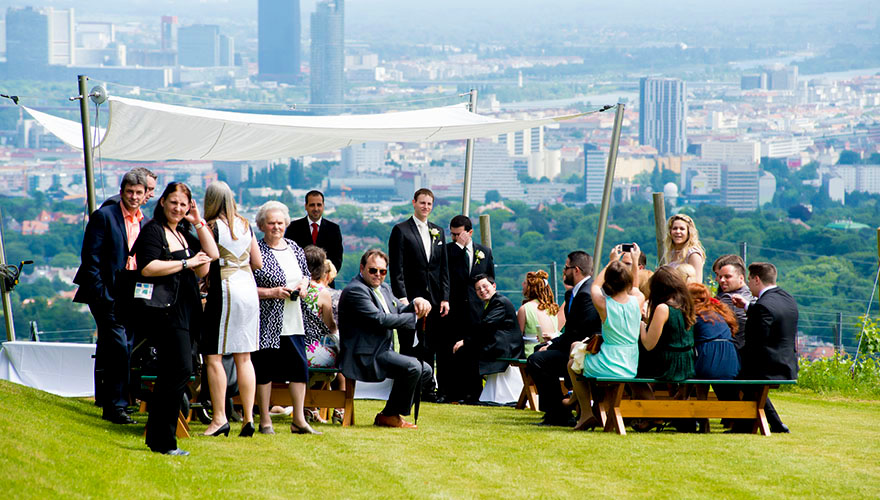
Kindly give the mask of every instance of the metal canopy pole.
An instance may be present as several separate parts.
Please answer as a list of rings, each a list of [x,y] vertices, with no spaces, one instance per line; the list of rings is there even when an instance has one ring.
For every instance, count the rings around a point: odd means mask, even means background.
[[[79,91],[79,96],[70,99],[78,99],[80,103],[81,118],[83,139],[83,151],[85,167],[85,176],[87,193],[88,213],[90,214],[96,210],[95,187],[92,152],[91,135],[89,121],[88,98],[89,94],[86,88],[88,77],[85,75],[78,75]]]
[[[0,278],[0,290],[2,290],[2,304],[6,330],[6,337],[7,341],[16,341],[14,327],[13,314],[11,302],[10,291],[6,290],[5,279]],[[2,213],[0,213],[0,263],[5,268],[7,263],[3,239],[2,222]]]
[[[613,180],[615,169],[625,105],[621,103],[617,103],[617,110],[615,118],[606,171],[603,196],[601,204],[599,220],[593,258],[593,276],[601,269],[601,255],[607,221],[608,213],[612,194]]]
[[[471,185],[474,144],[474,139],[467,139],[466,147],[465,166],[462,206],[462,215],[469,216]],[[476,113],[477,98],[477,89],[471,89],[470,92],[469,112]]]
[[[657,259],[656,266],[659,267],[664,263],[664,244],[666,236],[666,218],[664,193],[661,192],[657,193],[653,193],[653,202],[655,226],[655,235],[657,247]]]

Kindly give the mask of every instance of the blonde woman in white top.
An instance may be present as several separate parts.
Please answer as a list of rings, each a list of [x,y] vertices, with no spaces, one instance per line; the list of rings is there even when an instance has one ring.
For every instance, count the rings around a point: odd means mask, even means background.
[[[703,266],[705,262],[705,251],[699,240],[699,234],[691,217],[683,214],[676,214],[669,218],[667,224],[667,232],[664,244],[664,253],[663,264],[675,268],[682,264],[688,264],[694,267],[695,273],[693,278],[695,283],[703,283]]]

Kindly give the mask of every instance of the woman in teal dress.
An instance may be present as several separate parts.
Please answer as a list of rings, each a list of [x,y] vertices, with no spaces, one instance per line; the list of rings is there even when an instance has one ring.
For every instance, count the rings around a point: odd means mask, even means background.
[[[645,300],[638,288],[638,259],[640,251],[635,243],[630,251],[632,264],[628,267],[619,260],[622,254],[622,249],[619,245],[612,250],[609,263],[595,279],[591,289],[592,301],[602,321],[602,332],[603,342],[597,355],[583,354],[584,348],[576,344],[572,351],[572,359],[569,363],[568,368],[574,391],[581,408],[580,417],[575,430],[585,430],[599,425],[600,421],[591,409],[592,394],[588,383],[578,379],[577,375],[582,374],[587,377],[635,377],[637,371],[639,355],[638,344],[641,320],[641,307]]]

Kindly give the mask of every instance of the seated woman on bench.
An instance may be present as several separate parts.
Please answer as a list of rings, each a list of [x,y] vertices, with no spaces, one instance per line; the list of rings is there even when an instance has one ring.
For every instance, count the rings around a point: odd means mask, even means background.
[[[604,340],[597,354],[585,354],[582,343],[577,343],[572,350],[572,360],[567,364],[574,391],[581,406],[580,416],[575,430],[584,430],[600,425],[600,420],[592,413],[590,403],[592,396],[589,384],[576,376],[581,373],[586,377],[635,377],[638,365],[638,343],[641,319],[641,309],[645,299],[638,287],[638,259],[640,251],[638,245],[634,244],[628,251],[632,257],[630,269],[619,260],[623,252],[620,244],[612,250],[609,263],[597,276],[591,288],[592,301],[602,321],[602,336]]]
[[[737,332],[738,324],[732,309],[712,296],[705,285],[694,283],[689,283],[688,288],[694,300],[696,319],[694,327],[694,337],[697,355],[695,370],[697,379],[735,379],[740,370],[740,361],[733,342],[733,337]]]

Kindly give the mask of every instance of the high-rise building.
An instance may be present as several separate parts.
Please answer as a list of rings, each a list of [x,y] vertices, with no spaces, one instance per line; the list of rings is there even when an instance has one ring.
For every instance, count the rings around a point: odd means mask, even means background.
[[[380,172],[385,164],[386,144],[379,142],[366,142],[354,145],[342,149],[341,159],[342,173],[343,176],[353,176],[365,172]]]
[[[344,0],[323,0],[316,5],[316,10],[311,16],[311,28],[310,100],[311,104],[344,104]]]
[[[757,74],[747,74],[741,76],[741,90],[754,90],[767,89],[767,74],[762,72]]]
[[[233,66],[235,61],[234,52],[234,38],[226,35],[220,34],[219,37],[219,66]]]
[[[161,50],[166,51],[176,51],[178,48],[178,20],[176,16],[161,16]]]
[[[584,175],[585,201],[588,204],[598,204],[602,202],[607,164],[607,153],[600,150],[597,145],[589,143],[585,143],[584,148]]]
[[[793,91],[797,89],[798,71],[798,66],[794,65],[790,66],[778,66],[767,70],[767,89],[772,90],[786,90]]]
[[[191,25],[178,29],[178,58],[180,66],[193,67],[214,67],[220,65],[220,37],[219,26],[215,25]]]
[[[701,146],[701,160],[724,162],[748,162],[759,163],[761,154],[761,143],[757,141],[706,141]]]
[[[669,154],[680,155],[685,153],[687,144],[686,135],[686,120],[687,110],[686,87],[685,82],[679,79],[644,77],[640,79],[640,101],[639,140],[640,144],[652,146],[656,148],[659,154],[664,155]]]
[[[759,189],[759,168],[757,164],[724,164],[721,169],[721,196],[723,206],[733,208],[737,211],[750,211],[758,209]]]
[[[300,0],[258,0],[258,62],[260,79],[285,83],[295,83],[300,76],[301,44]]]
[[[6,46],[7,64],[12,71],[31,70],[49,65],[71,65],[75,63],[75,42],[74,13],[73,9],[61,10],[50,8],[8,8],[6,14]]]

